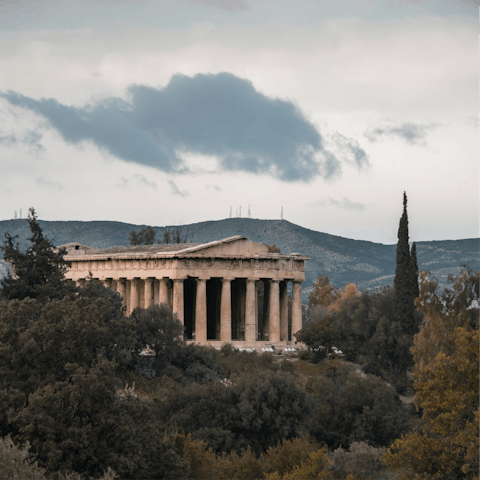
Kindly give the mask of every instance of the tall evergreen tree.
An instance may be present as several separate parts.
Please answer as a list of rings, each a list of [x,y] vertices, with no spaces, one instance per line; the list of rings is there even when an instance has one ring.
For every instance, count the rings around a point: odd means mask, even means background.
[[[411,249],[411,272],[412,280],[411,278],[412,286],[412,290],[413,298],[416,299],[419,295],[419,286],[418,282],[419,272],[417,259],[416,248],[416,243],[414,242]]]
[[[16,237],[12,237],[9,233],[5,233],[4,247],[0,245],[0,249],[4,251],[4,260],[12,264],[13,275],[9,274],[0,281],[6,298],[23,300],[28,297],[44,302],[50,299],[60,299],[75,293],[77,288],[65,279],[65,274],[70,264],[64,260],[65,249],[56,249],[51,241],[46,238],[38,222],[34,209],[30,208],[27,220],[32,234],[28,240],[32,243],[25,253],[21,252]]]
[[[394,313],[395,319],[402,327],[406,334],[413,335],[416,333],[416,328],[414,316],[414,297],[412,281],[412,261],[409,246],[408,219],[407,208],[407,197],[404,191],[403,203],[404,209],[400,221],[398,233],[398,239],[396,255],[396,269],[394,283],[395,292],[394,295]]]

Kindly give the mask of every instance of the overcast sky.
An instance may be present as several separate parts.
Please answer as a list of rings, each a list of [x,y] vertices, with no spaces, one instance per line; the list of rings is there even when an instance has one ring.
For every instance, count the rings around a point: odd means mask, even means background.
[[[176,225],[228,218],[231,212],[262,219],[283,218],[310,229],[347,237],[395,244],[403,191],[407,191],[411,241],[478,238],[479,171],[478,166],[478,0],[1,0],[0,5],[0,219],[14,218],[14,213],[34,205],[41,220],[112,220],[157,226]]]

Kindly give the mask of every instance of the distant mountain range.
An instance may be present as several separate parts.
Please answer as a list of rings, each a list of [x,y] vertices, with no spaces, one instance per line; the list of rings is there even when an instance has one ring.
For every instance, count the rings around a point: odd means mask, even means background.
[[[285,254],[296,252],[310,256],[311,260],[306,262],[306,281],[302,286],[302,292],[307,295],[319,274],[328,276],[332,284],[340,288],[346,283],[355,282],[360,290],[378,288],[384,285],[392,285],[396,266],[396,245],[387,245],[366,241],[349,239],[307,229],[284,220],[266,220],[242,218],[233,218],[224,220],[203,222],[177,227],[153,227],[157,234],[157,239],[162,239],[165,229],[172,230],[179,228],[188,243],[203,243],[236,235],[245,235],[253,241],[277,246]],[[57,245],[75,242],[98,248],[129,245],[129,233],[133,230],[138,231],[147,226],[110,221],[40,221],[39,222],[46,236]],[[430,270],[437,278],[442,289],[448,285],[447,277],[450,273],[457,274],[461,271],[461,265],[466,264],[474,270],[478,270],[480,261],[479,238],[471,239],[417,242],[417,256],[420,270]],[[4,231],[17,236],[21,248],[27,248],[30,232],[26,220],[0,220],[0,236],[4,238]],[[0,263],[0,275],[5,274],[8,265]]]

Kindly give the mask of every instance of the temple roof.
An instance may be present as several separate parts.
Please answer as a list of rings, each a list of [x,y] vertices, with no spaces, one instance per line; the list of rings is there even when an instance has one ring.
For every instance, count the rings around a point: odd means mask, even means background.
[[[142,245],[111,247],[104,249],[99,249],[76,243],[67,244],[60,246],[66,248],[67,252],[66,256],[68,260],[80,260],[97,259],[113,256],[119,258],[174,257],[179,256],[204,256],[206,255],[218,257],[232,256],[237,257],[258,257],[256,256],[279,258],[289,256],[276,253],[269,253],[268,249],[265,245],[249,241],[249,237],[243,236],[233,236],[221,240],[198,244],[191,243]],[[303,259],[309,259],[309,257],[295,253],[290,255]]]

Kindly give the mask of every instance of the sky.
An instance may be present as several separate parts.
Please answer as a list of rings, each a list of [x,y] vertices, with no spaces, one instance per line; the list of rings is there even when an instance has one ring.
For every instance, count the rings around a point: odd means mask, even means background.
[[[339,236],[389,244],[396,243],[404,190],[408,198],[410,241],[474,238],[479,236],[479,97],[479,0],[4,0],[0,2],[0,219],[10,219],[33,206],[41,220],[112,220],[149,226],[183,225],[238,216],[267,219],[284,219],[307,228]]]

